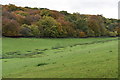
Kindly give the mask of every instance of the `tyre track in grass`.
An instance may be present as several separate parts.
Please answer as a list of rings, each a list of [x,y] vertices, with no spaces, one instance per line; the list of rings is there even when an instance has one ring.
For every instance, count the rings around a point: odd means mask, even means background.
[[[10,58],[25,58],[25,57],[32,57],[33,55],[39,55],[40,54],[42,55],[42,54],[45,54],[45,51],[49,51],[49,50],[59,50],[59,49],[64,49],[68,47],[70,47],[72,48],[76,46],[80,46],[80,45],[92,45],[92,44],[105,43],[106,42],[114,41],[119,39],[103,40],[103,41],[101,40],[101,41],[93,41],[93,42],[88,42],[88,43],[77,43],[77,44],[69,45],[69,46],[57,46],[57,47],[51,47],[51,49],[47,49],[46,47],[45,49],[35,49],[35,51],[31,51],[31,53],[27,53],[27,54],[21,54],[21,55],[20,54],[18,55],[17,53],[16,56],[13,54],[13,57],[11,53],[11,56],[8,55],[8,56],[5,57],[3,56],[3,57],[1,57],[1,59],[10,59]],[[12,53],[12,52],[11,52]],[[12,56],[12,57],[11,56]]]

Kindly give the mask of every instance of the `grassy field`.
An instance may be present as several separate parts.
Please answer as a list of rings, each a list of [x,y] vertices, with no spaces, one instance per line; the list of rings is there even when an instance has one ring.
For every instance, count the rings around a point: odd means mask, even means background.
[[[2,44],[3,52],[3,60],[2,58],[3,64],[3,77],[6,78],[117,78],[118,74],[118,42],[117,38],[85,38],[79,39],[81,38],[57,39],[48,39],[30,38],[3,38],[3,46]]]

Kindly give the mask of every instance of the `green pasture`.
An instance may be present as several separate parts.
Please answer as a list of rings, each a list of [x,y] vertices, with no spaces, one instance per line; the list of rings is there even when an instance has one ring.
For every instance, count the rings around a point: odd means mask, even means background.
[[[117,78],[118,76],[118,38],[75,38],[59,39],[55,39],[27,38],[3,38],[2,40],[3,42],[2,46],[3,50],[2,53],[3,71],[3,77],[6,78]]]

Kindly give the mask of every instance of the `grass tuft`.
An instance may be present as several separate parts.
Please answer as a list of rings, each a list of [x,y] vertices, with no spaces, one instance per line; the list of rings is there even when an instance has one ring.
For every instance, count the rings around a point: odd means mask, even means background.
[[[41,66],[48,65],[48,63],[41,63],[37,64],[37,66]]]

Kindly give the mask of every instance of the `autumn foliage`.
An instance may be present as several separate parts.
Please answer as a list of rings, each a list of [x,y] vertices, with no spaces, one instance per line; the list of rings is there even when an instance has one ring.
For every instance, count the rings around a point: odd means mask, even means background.
[[[13,36],[22,37],[43,37],[54,38],[71,37],[93,37],[110,36],[120,36],[120,21],[116,19],[110,19],[106,18],[101,15],[85,15],[77,13],[72,13],[74,14],[69,13],[66,11],[59,11],[51,10],[44,8],[38,8],[22,7],[18,7],[12,4],[8,4],[10,5],[3,5],[2,12],[2,35],[4,36],[15,37]]]

